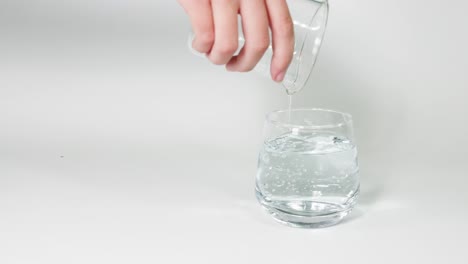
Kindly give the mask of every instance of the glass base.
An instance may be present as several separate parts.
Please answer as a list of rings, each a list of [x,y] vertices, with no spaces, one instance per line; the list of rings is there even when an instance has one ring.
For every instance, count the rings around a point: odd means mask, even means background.
[[[256,194],[257,199],[265,210],[277,221],[288,226],[302,228],[321,228],[335,225],[342,221],[353,209],[359,193],[359,190],[351,197],[345,205],[338,205],[329,203],[309,201],[284,202],[270,201],[263,196],[257,189]]]

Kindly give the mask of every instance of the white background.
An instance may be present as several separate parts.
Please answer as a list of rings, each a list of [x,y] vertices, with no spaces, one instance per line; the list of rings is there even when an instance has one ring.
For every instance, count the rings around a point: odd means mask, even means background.
[[[125,0],[60,0],[0,0],[0,264],[32,263],[359,263],[465,263],[468,228],[467,160],[468,154],[468,108],[466,104],[468,84],[468,5],[465,1],[397,0],[332,1],[328,29],[312,79],[304,90],[294,98],[294,107],[306,106],[332,108],[353,114],[360,154],[362,193],[358,208],[341,225],[321,230],[306,230],[283,227],[262,212],[253,195],[256,157],[261,140],[264,113],[287,106],[287,98],[280,86],[257,74],[232,74],[187,52],[186,38],[189,27],[187,18],[175,1]]]

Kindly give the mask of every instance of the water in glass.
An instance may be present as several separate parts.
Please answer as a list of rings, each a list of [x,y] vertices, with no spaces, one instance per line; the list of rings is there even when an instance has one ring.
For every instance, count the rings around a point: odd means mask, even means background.
[[[321,227],[334,224],[342,219],[353,207],[359,190],[357,151],[353,142],[345,137],[323,132],[297,133],[293,130],[265,142],[259,156],[258,172],[256,182],[256,193],[259,200],[277,219],[294,226],[313,227]]]

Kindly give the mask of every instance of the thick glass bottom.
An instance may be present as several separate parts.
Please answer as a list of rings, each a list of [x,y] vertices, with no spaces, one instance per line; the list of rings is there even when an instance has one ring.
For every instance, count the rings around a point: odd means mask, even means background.
[[[263,208],[279,222],[293,227],[306,228],[321,228],[335,225],[342,221],[352,210],[356,203],[359,193],[358,189],[351,198],[349,198],[345,204],[338,204],[319,201],[297,200],[272,200],[265,197],[256,189],[256,196]]]

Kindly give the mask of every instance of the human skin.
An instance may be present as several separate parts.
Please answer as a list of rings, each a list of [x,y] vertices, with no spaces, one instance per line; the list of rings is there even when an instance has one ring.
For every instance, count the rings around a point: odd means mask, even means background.
[[[247,72],[254,68],[270,45],[270,30],[272,39],[273,54],[270,71],[273,80],[279,82],[283,80],[288,67],[292,59],[294,48],[294,36],[293,23],[289,11],[286,0],[178,0],[190,19],[195,36],[192,45],[195,50],[206,55],[211,62],[217,65],[225,65],[228,71]],[[241,18],[245,42],[238,56],[233,56],[238,48],[238,14]]]

